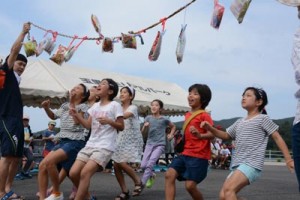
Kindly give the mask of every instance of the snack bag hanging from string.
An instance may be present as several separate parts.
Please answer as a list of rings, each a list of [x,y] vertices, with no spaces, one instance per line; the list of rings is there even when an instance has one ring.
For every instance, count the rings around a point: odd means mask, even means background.
[[[215,29],[219,29],[225,8],[220,4],[219,4],[218,0],[214,0],[214,9],[213,14],[211,20],[211,26],[215,28]]]
[[[36,52],[36,56],[38,56],[44,51],[46,51],[50,56],[51,54],[54,49],[56,45],[57,44],[55,44],[58,33],[56,32],[54,32],[50,30],[48,30],[44,36],[43,40],[40,42],[37,48]],[[52,38],[50,37],[46,37],[48,33],[51,33],[52,34]]]
[[[98,41],[100,44],[100,40],[104,38],[104,37],[101,32],[101,26],[99,21],[97,17],[97,16],[92,14],[91,16],[91,20],[95,30],[99,35],[99,39]]]
[[[244,17],[248,9],[251,2],[251,0],[234,0],[231,5],[230,8],[230,9],[232,12],[234,16],[235,16],[239,23],[242,23]]]
[[[122,37],[121,41],[122,39],[122,41],[123,48],[129,48],[136,49],[137,47],[136,39],[134,34],[125,34],[121,33]]]
[[[59,45],[59,46],[55,54],[54,53],[50,59],[51,60],[57,64],[60,65],[64,62],[64,58],[65,58],[64,56],[68,49],[66,49],[68,48],[62,45]]]
[[[73,45],[72,47],[72,42],[73,44],[74,40],[78,38],[78,36],[74,36],[71,42],[67,48],[67,50],[64,55],[64,60],[65,62],[69,61],[75,52],[82,43],[83,42],[89,37],[86,36],[85,35],[77,45]]]
[[[162,24],[163,27],[161,33],[159,30],[158,32],[152,46],[148,56],[148,59],[151,61],[156,61],[158,58],[160,54],[162,41],[163,36],[165,33],[165,25],[166,19],[163,19],[161,20]]]
[[[105,37],[103,42],[102,45],[102,52],[107,52],[112,53],[114,49],[114,40],[112,38],[106,37]]]
[[[186,37],[185,32],[187,24],[184,25],[183,24],[178,38],[176,50],[176,55],[178,64],[180,64],[182,62],[185,48],[186,42]]]
[[[28,40],[27,42],[22,45],[24,45],[24,49],[27,57],[29,57],[35,55],[36,51],[37,44],[36,40],[34,40],[33,36],[31,41],[30,39],[30,35],[28,32]]]

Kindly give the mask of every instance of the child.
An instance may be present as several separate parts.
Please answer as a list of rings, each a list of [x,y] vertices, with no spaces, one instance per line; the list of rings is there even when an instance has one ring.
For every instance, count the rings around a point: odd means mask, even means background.
[[[204,198],[199,190],[198,191],[197,185],[204,180],[207,174],[208,164],[211,157],[210,144],[210,140],[214,136],[200,127],[201,121],[208,121],[208,123],[213,124],[213,122],[209,114],[204,111],[204,110],[211,100],[211,90],[206,84],[195,84],[189,87],[188,103],[191,108],[190,112],[186,113],[185,117],[185,121],[190,121],[186,126],[184,133],[185,142],[183,151],[181,154],[174,158],[165,175],[165,200],[174,200],[176,187],[175,182],[177,178],[180,181],[185,181],[186,189],[194,200],[201,200]]]
[[[94,197],[88,194],[88,189],[90,184],[90,180],[93,174],[97,172],[100,168],[101,172],[110,160],[112,155],[115,150],[117,134],[118,131],[122,131],[124,128],[123,111],[120,104],[113,100],[118,93],[118,86],[116,82],[111,79],[103,79],[97,87],[98,95],[100,98],[100,102],[95,104],[88,110],[89,116],[88,120],[84,120],[82,116],[73,109],[72,114],[85,128],[91,129],[91,134],[85,146],[78,154],[75,162],[70,171],[70,177],[73,183],[78,189],[75,200],[90,199],[95,199]]]
[[[153,167],[162,154],[164,153],[166,144],[165,131],[168,126],[171,128],[171,132],[169,134],[168,138],[171,139],[176,129],[175,125],[168,119],[167,119],[160,115],[163,108],[163,101],[156,99],[151,102],[151,109],[152,115],[150,115],[145,118],[145,122],[142,128],[142,133],[146,127],[149,127],[148,136],[142,160],[141,167],[144,171],[141,181],[141,185],[135,189],[133,196],[136,196],[140,194],[142,190],[145,185],[149,188],[151,188],[154,182],[155,175],[152,171]]]
[[[134,170],[128,163],[140,164],[142,155],[143,145],[143,140],[142,135],[140,131],[140,124],[138,116],[138,111],[137,106],[131,104],[135,96],[135,90],[132,88],[127,86],[120,89],[120,101],[121,101],[124,114],[124,118],[125,128],[123,131],[118,133],[117,143],[117,147],[112,157],[114,164],[114,171],[118,182],[121,188],[122,193],[115,198],[115,200],[124,200],[129,199],[130,195],[125,182],[124,178],[123,171],[131,177],[138,190],[141,183],[139,176],[135,174]]]
[[[53,188],[52,193],[46,200],[63,200],[63,193],[59,189],[60,184],[63,179],[60,177],[62,174],[66,175],[69,171],[76,158],[78,152],[84,147],[85,143],[84,128],[79,124],[77,120],[70,115],[70,106],[72,106],[74,110],[75,108],[82,113],[86,112],[88,106],[84,103],[89,97],[89,92],[84,84],[79,84],[72,89],[70,93],[70,102],[63,103],[61,106],[55,113],[50,110],[50,101],[48,100],[42,102],[42,106],[47,114],[49,118],[53,120],[59,118],[61,119],[61,128],[59,133],[54,137],[60,141],[52,150],[42,161],[39,166],[38,180],[39,186],[39,199],[44,200],[46,196],[48,183],[48,179],[50,178]],[[56,165],[60,164],[62,169],[59,173]]]
[[[89,93],[89,95],[87,101],[84,103],[87,105],[86,109],[83,110],[81,110],[83,116],[86,120],[89,116],[89,115],[87,111],[88,107],[89,109],[94,103],[99,101],[99,97],[97,95],[97,86],[92,86],[87,93]],[[62,170],[60,170],[59,175],[59,183],[62,183],[64,180],[68,175],[68,171]],[[77,189],[73,184],[72,191],[70,194],[68,199],[70,200],[74,200],[77,190]],[[83,133],[85,138],[85,143],[88,139],[90,134],[90,129],[85,129]],[[52,185],[47,191],[47,196],[52,193],[53,189]],[[49,127],[53,127],[56,125],[55,121],[50,121],[49,124],[50,124]],[[60,163],[59,166],[64,165],[64,163]],[[51,123],[55,123],[54,126],[51,126]],[[39,192],[38,191],[37,196],[39,196]],[[49,137],[53,139],[55,138],[51,137]],[[75,160],[74,158],[73,163]],[[83,112],[85,110],[84,114]]]
[[[237,193],[243,188],[258,179],[263,168],[265,152],[269,136],[271,135],[284,156],[288,169],[291,170],[294,168],[294,163],[290,155],[287,147],[284,141],[278,131],[278,127],[266,114],[265,109],[264,109],[268,102],[266,93],[264,90],[253,87],[247,87],[243,93],[242,98],[241,105],[247,112],[247,116],[243,118],[239,119],[224,132],[213,127],[208,122],[203,122],[201,126],[209,131],[217,137],[224,139],[231,139],[235,140],[236,148],[236,152],[232,161],[232,170],[225,181],[219,195],[221,200],[228,200],[237,199]]]

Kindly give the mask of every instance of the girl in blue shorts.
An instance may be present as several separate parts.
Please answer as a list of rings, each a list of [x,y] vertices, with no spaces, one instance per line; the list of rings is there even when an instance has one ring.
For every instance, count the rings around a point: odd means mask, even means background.
[[[48,179],[50,179],[52,183],[52,193],[46,200],[63,200],[63,195],[59,189],[60,181],[59,172],[57,168],[58,163],[62,169],[67,173],[68,173],[72,166],[76,158],[78,152],[84,147],[85,143],[85,136],[84,132],[85,128],[75,119],[69,114],[70,107],[74,108],[83,115],[87,112],[88,107],[86,103],[85,103],[89,97],[89,92],[84,84],[79,84],[72,89],[70,93],[70,102],[63,103],[61,106],[56,112],[52,112],[49,107],[50,107],[50,101],[48,100],[42,102],[42,106],[45,110],[49,118],[54,119],[60,118],[61,122],[61,128],[59,133],[54,137],[60,141],[52,150],[42,161],[39,166],[38,180],[39,186],[39,199],[45,199],[48,183]]]
[[[209,131],[217,137],[225,140],[230,139],[235,140],[236,147],[235,148],[235,154],[232,161],[232,170],[225,181],[220,192],[220,199],[227,200],[237,199],[237,194],[242,188],[256,180],[260,176],[263,166],[265,152],[269,136],[273,136],[272,137],[283,154],[288,168],[291,170],[294,168],[294,163],[290,155],[286,144],[278,132],[278,127],[268,116],[264,108],[268,102],[267,95],[265,91],[261,89],[253,87],[248,87],[243,91],[241,105],[247,112],[247,116],[243,118],[239,119],[224,132],[213,127],[208,122],[204,122],[200,125]]]

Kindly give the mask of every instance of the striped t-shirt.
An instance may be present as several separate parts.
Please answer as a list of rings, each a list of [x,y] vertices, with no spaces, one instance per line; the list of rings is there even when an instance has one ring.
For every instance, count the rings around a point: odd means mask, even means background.
[[[60,108],[54,113],[55,117],[55,119],[60,118],[60,132],[55,135],[55,137],[60,139],[65,138],[72,140],[85,140],[85,136],[84,132],[85,128],[80,124],[75,124],[73,118],[69,113],[69,102],[65,102],[67,103],[62,104]],[[75,108],[77,112],[81,112],[86,113],[88,109],[89,108],[87,104],[83,103],[82,104],[76,105]]]
[[[250,166],[259,170],[262,170],[264,161],[265,152],[268,141],[269,136],[273,133],[278,130],[279,127],[266,115],[260,114],[250,119],[243,118],[239,119],[232,125],[226,130],[227,132],[236,143],[236,152],[233,159],[232,168],[241,164],[246,164]]]

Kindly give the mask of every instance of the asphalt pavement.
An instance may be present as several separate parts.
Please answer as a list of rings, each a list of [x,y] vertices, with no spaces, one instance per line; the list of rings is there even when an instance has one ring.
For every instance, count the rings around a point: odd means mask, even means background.
[[[300,200],[300,194],[297,188],[297,183],[295,174],[290,173],[286,167],[281,165],[265,165],[263,173],[260,179],[243,189],[239,194],[241,196],[248,200]],[[113,200],[115,196],[119,194],[120,190],[115,177],[110,173],[105,173],[96,173],[91,181],[90,188],[91,193],[96,196],[98,200]],[[198,186],[204,197],[204,199],[211,200],[217,200],[219,191],[222,185],[222,184],[229,172],[228,170],[216,169],[210,169],[207,178],[201,183]],[[158,172],[153,187],[149,189],[145,188],[141,195],[137,197],[131,197],[132,200],[164,200],[164,172]],[[26,197],[26,200],[34,200],[39,199],[35,196],[38,189],[37,177],[35,174],[32,179],[21,180],[15,181],[13,187],[15,192]],[[176,200],[187,200],[192,199],[186,191],[183,182],[177,182],[176,185],[177,191],[176,196]],[[61,184],[61,189],[63,192],[66,200],[71,191],[72,184],[68,178]],[[134,186],[130,179],[126,175],[126,182],[132,192]]]

